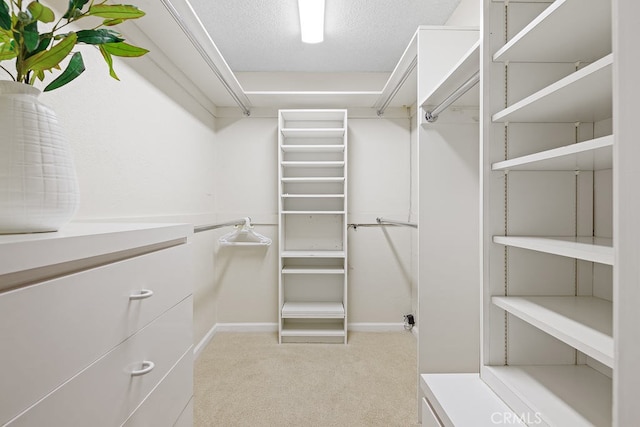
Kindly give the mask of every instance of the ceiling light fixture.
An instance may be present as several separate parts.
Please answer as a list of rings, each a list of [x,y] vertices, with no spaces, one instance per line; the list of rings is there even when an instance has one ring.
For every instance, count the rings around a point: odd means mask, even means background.
[[[298,0],[298,6],[299,10],[302,42],[307,43],[319,43],[323,41],[324,33],[325,0]]]

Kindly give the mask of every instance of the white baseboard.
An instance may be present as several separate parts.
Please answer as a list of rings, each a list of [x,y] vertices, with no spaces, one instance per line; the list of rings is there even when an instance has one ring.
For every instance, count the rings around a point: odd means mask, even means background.
[[[201,352],[209,343],[213,338],[216,333],[221,332],[278,332],[278,323],[216,323],[203,338],[194,348],[194,359],[198,358]]]
[[[216,324],[214,324],[212,328],[205,335],[200,341],[197,345],[195,345],[193,350],[194,356],[194,360],[198,359],[199,356],[202,351],[209,343],[215,334],[216,332]]]
[[[348,331],[363,332],[395,332],[404,331],[404,323],[383,323],[364,322],[360,323],[348,323]]]
[[[216,326],[216,332],[278,332],[278,323],[217,323]]]
[[[194,358],[197,359],[202,351],[209,343],[217,332],[278,332],[278,323],[216,323],[203,338],[194,348]],[[363,322],[361,323],[348,323],[348,330],[358,332],[399,332],[406,331],[404,327],[404,323],[379,323]],[[417,329],[415,326],[410,332],[417,337]]]

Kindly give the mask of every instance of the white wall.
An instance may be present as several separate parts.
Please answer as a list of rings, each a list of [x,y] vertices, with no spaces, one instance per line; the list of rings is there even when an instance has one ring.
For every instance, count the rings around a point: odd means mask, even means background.
[[[411,165],[410,120],[408,116],[400,119],[364,119],[350,118],[349,126],[349,223],[373,224],[378,216],[407,222],[410,218],[411,204]],[[412,266],[411,249],[411,228],[386,226],[351,228],[349,234],[349,323],[402,323],[404,315],[412,312],[411,300],[413,280],[411,273]]]
[[[224,221],[250,216],[255,226],[255,231],[272,239],[273,244],[267,248],[230,247],[216,248],[214,261],[217,316],[216,323],[276,323],[278,318],[277,286],[278,248],[277,214],[278,210],[277,118],[222,118],[217,120],[216,135],[218,158],[214,165],[219,218]],[[233,231],[230,227],[210,235],[216,241],[223,234]]]
[[[459,4],[447,21],[445,25],[456,26],[480,26],[480,8],[481,0],[461,0]]]
[[[73,148],[80,180],[82,202],[77,218],[90,218],[132,216],[187,215],[213,212],[215,208],[213,173],[211,167],[215,154],[213,119],[210,128],[196,120],[129,68],[120,64],[116,65],[121,82],[110,79],[101,58],[95,58],[99,53],[93,51],[84,55],[88,63],[86,74],[59,90],[43,94],[41,98],[57,112]]]

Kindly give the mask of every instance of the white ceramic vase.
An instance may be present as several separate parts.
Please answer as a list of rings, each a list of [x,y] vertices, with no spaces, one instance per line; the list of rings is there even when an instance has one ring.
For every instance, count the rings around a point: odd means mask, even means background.
[[[68,143],[53,111],[38,100],[40,91],[32,86],[11,81],[0,81],[0,233],[22,233],[56,231],[71,220],[79,205],[79,190],[73,161]]]

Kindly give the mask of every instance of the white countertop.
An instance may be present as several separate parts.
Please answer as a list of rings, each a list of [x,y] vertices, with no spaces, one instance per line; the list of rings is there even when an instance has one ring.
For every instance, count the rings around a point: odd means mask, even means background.
[[[0,235],[0,283],[2,279],[2,275],[83,259],[99,256],[172,241],[185,241],[193,232],[193,224],[143,223],[70,223],[57,232]]]

